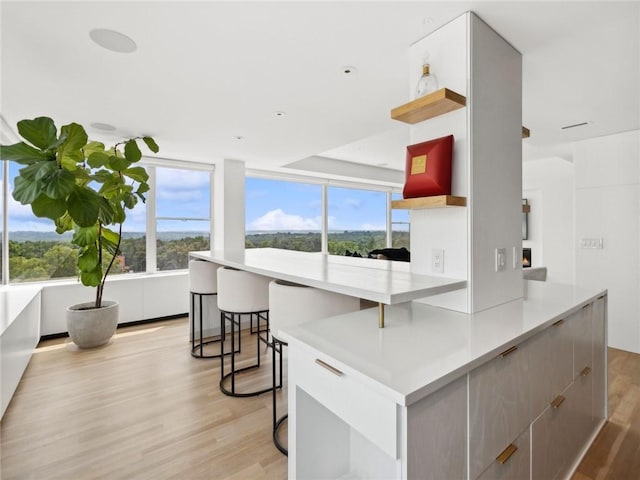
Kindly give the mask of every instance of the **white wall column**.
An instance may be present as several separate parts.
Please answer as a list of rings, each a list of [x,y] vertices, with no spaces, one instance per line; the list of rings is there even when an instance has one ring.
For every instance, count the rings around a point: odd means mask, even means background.
[[[220,252],[226,256],[243,254],[245,246],[245,166],[244,161],[225,159],[216,163],[214,176],[212,202],[211,243],[211,251]]]
[[[522,143],[522,55],[476,15],[469,11],[409,47],[411,99],[420,74],[423,58],[427,56],[440,88],[446,87],[466,97],[466,107],[416,124],[411,127],[411,140],[414,144],[453,134],[452,195],[467,197],[467,207],[461,208],[411,210],[411,270],[416,273],[466,279],[469,284],[467,289],[424,299],[424,303],[468,313],[474,313],[522,297],[521,246]],[[433,249],[444,249],[444,273],[435,272],[431,266]],[[506,253],[506,269],[496,272],[496,249],[504,249]]]

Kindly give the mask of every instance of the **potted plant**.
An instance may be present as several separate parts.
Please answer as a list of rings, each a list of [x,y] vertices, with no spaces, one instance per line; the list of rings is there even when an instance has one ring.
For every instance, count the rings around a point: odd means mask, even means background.
[[[54,221],[57,234],[73,230],[72,243],[79,248],[77,265],[81,283],[86,286],[96,287],[95,301],[72,306],[67,309],[67,325],[71,339],[82,349],[106,344],[115,332],[118,321],[118,302],[103,300],[105,281],[121,251],[122,227],[126,219],[126,210],[134,208],[138,201],[145,201],[144,195],[149,189],[147,172],[143,167],[134,165],[143,157],[137,143],[141,139],[152,152],[157,153],[159,149],[153,138],[145,136],[126,139],[110,148],[99,142],[89,141],[84,128],[76,122],[61,126],[59,134],[53,120],[45,116],[18,122],[18,132],[25,141],[7,146],[0,146],[0,159],[24,164],[15,179],[13,198],[24,205],[30,205],[35,216],[48,218]]]

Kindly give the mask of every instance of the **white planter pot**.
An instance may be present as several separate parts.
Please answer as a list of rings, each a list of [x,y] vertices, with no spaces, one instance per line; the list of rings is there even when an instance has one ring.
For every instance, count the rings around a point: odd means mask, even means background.
[[[67,327],[70,338],[79,348],[91,348],[106,344],[114,334],[118,323],[119,313],[119,303],[115,301],[102,301],[102,307],[98,309],[92,308],[95,302],[88,302],[74,305],[67,308]]]

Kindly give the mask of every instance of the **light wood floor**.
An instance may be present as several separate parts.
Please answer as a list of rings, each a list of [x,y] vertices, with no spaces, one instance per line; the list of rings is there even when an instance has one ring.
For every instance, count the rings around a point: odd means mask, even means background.
[[[1,426],[1,480],[26,479],[110,480],[115,479],[285,479],[287,475],[287,459],[274,447],[271,437],[271,394],[250,398],[230,398],[219,392],[219,359],[192,359],[188,339],[188,320],[181,319],[120,329],[110,345],[93,350],[79,351],[67,339],[51,340],[40,344],[4,417]],[[262,357],[269,363],[260,369],[266,387],[271,381],[270,352]],[[250,350],[255,356],[255,339],[243,337],[243,352]]]
[[[219,360],[194,359],[189,355],[188,324],[186,318],[120,329],[111,345],[88,351],[79,351],[65,339],[49,340],[40,344],[0,425],[1,480],[52,479],[91,480],[136,479],[284,479],[287,475],[286,458],[276,450],[271,439],[271,395],[243,399],[226,397],[218,390]],[[609,419],[574,476],[573,480],[640,480],[640,356],[609,348]],[[266,365],[251,381],[270,382],[270,354],[262,356]],[[279,395],[279,405],[285,406],[286,391]],[[253,342],[253,338],[245,337],[242,342]]]

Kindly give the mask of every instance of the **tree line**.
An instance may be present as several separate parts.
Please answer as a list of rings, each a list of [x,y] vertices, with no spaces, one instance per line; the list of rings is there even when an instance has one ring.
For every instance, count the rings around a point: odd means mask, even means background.
[[[12,282],[45,280],[55,278],[65,278],[78,276],[76,266],[78,249],[67,241],[32,240],[20,241],[9,240],[9,262],[10,278]],[[321,248],[321,235],[317,232],[275,232],[247,234],[245,238],[245,248],[275,248],[311,252],[319,252]],[[201,251],[210,249],[209,237],[205,234],[169,240],[157,240],[157,268],[162,271],[188,268],[188,252],[193,251]],[[385,247],[385,231],[345,231],[328,233],[328,248],[330,254],[343,255],[350,253],[365,256],[372,250]],[[146,236],[133,238],[123,238],[121,246],[122,255],[113,266],[113,273],[146,272]],[[408,246],[408,232],[393,232],[393,247]]]

